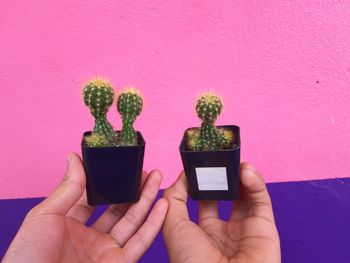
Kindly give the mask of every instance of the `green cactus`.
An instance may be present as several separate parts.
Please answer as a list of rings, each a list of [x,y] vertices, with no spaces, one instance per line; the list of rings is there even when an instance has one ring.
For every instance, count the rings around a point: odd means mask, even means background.
[[[106,116],[107,112],[109,108],[112,104],[114,99],[114,91],[111,85],[107,80],[99,78],[94,78],[87,83],[84,88],[83,93],[83,98],[85,103],[90,109],[92,114],[95,119],[95,125],[92,133],[105,136],[108,143],[114,145],[116,138],[116,134],[111,124],[107,121]]]
[[[101,134],[93,133],[92,135],[88,136],[85,137],[85,141],[88,146],[91,147],[106,147],[104,146],[108,145],[108,141],[105,136]]]
[[[223,106],[220,98],[216,94],[212,93],[204,93],[199,98],[196,105],[196,109],[198,117],[202,120],[201,129],[191,129],[187,131],[187,144],[189,149],[195,151],[202,151],[215,150],[226,149],[231,147],[233,139],[233,134],[231,130],[216,127],[215,122],[217,118],[220,114]]]
[[[121,145],[137,145],[138,141],[137,140],[137,134],[133,127],[135,121],[137,116],[141,113],[143,104],[143,100],[141,95],[137,89],[131,88],[126,88],[119,96],[117,100],[117,107],[118,111],[121,115],[123,125],[118,143]]]

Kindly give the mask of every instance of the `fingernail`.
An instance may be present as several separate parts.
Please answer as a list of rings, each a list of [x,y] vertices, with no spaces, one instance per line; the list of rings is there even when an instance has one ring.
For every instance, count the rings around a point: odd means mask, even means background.
[[[242,173],[243,173],[247,176],[254,176],[255,174],[255,173],[252,169],[245,167],[242,169]]]
[[[252,172],[256,172],[256,170],[254,166],[246,162],[245,161],[242,165],[242,169],[250,170]]]
[[[71,154],[68,154],[67,159],[67,166],[69,167],[71,164]]]
[[[156,178],[157,178],[158,181],[159,179],[162,180],[162,175],[160,171],[158,170],[153,170],[151,173],[154,175],[151,177]]]

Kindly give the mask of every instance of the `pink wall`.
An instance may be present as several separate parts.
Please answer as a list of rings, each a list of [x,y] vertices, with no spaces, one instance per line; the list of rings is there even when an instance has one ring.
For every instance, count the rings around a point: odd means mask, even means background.
[[[33,1],[1,1],[0,8],[0,144],[0,198],[39,196],[46,195],[61,178],[65,169],[65,156],[70,151],[78,151],[82,133],[92,127],[92,119],[81,99],[81,84],[92,75],[104,75],[110,77],[117,90],[130,83],[143,91],[146,101],[143,114],[136,122],[137,129],[142,130],[147,142],[145,169],[157,168],[163,170],[165,177],[163,186],[169,185],[177,175],[181,167],[178,145],[185,127],[200,124],[193,111],[195,97],[203,90],[214,89],[224,97],[225,108],[218,122],[238,124],[242,128],[243,158],[257,165],[269,181],[287,181],[350,176],[350,1],[333,0],[265,1],[112,1],[57,1]],[[119,117],[113,108],[109,116],[115,126],[120,127]]]

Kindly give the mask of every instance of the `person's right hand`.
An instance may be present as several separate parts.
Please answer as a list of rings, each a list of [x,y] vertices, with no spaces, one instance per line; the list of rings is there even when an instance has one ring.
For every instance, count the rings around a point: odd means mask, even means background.
[[[164,197],[168,199],[170,204],[168,212],[163,228],[163,233],[171,262],[188,263],[214,263],[232,262],[239,263],[247,262],[252,263],[257,262],[276,263],[281,262],[279,238],[274,219],[271,201],[262,176],[250,165],[242,163],[240,176],[241,180],[241,188],[239,200],[235,202],[230,218],[228,222],[219,219],[218,214],[217,202],[203,201],[199,202],[199,220],[198,225],[190,220],[186,204],[187,200],[186,178],[183,172],[176,182],[164,192]]]

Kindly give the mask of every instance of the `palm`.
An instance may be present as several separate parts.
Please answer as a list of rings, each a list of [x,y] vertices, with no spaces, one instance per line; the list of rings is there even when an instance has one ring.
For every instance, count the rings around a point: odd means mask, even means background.
[[[230,221],[231,222],[226,222],[219,219],[208,219],[200,222],[200,227],[207,236],[209,240],[223,256],[224,261],[234,262],[247,261],[255,259],[257,260],[263,258],[267,259],[270,253],[265,253],[274,248],[275,244],[273,239],[276,234],[276,229],[273,223],[266,220],[267,219],[256,217],[250,217],[252,218],[247,218],[240,222]]]
[[[88,228],[73,219],[67,219],[66,222],[66,236],[70,237],[70,241],[66,242],[64,246],[67,253],[64,253],[67,259],[67,263],[71,258],[81,258],[80,262],[88,262],[88,259],[93,259],[92,262],[110,262],[114,260],[126,261],[124,252],[120,246],[116,243],[114,238],[108,234],[103,233],[93,228]]]
[[[219,219],[216,202],[205,202],[203,201],[199,203],[199,220],[198,225],[191,221],[188,216],[187,209],[184,205],[187,199],[186,188],[184,176],[182,176],[176,184],[165,193],[170,202],[170,209],[165,222],[164,231],[164,235],[167,245],[170,257],[172,262],[184,262],[188,263],[195,262],[236,262],[268,262],[270,263],[279,262],[279,242],[278,233],[274,221],[271,207],[269,204],[269,198],[261,201],[257,199],[262,192],[258,191],[248,193],[242,190],[240,200],[236,202],[235,207],[232,211],[228,222]]]
[[[75,219],[70,217],[65,217],[57,215],[41,215],[29,219],[31,225],[34,226],[37,224],[37,231],[33,239],[33,249],[40,251],[43,262],[98,262],[111,261],[112,258],[122,260],[125,256],[123,250],[118,246],[113,237],[108,234],[101,232],[95,228],[87,227],[83,224]],[[48,236],[54,242],[48,242]]]

